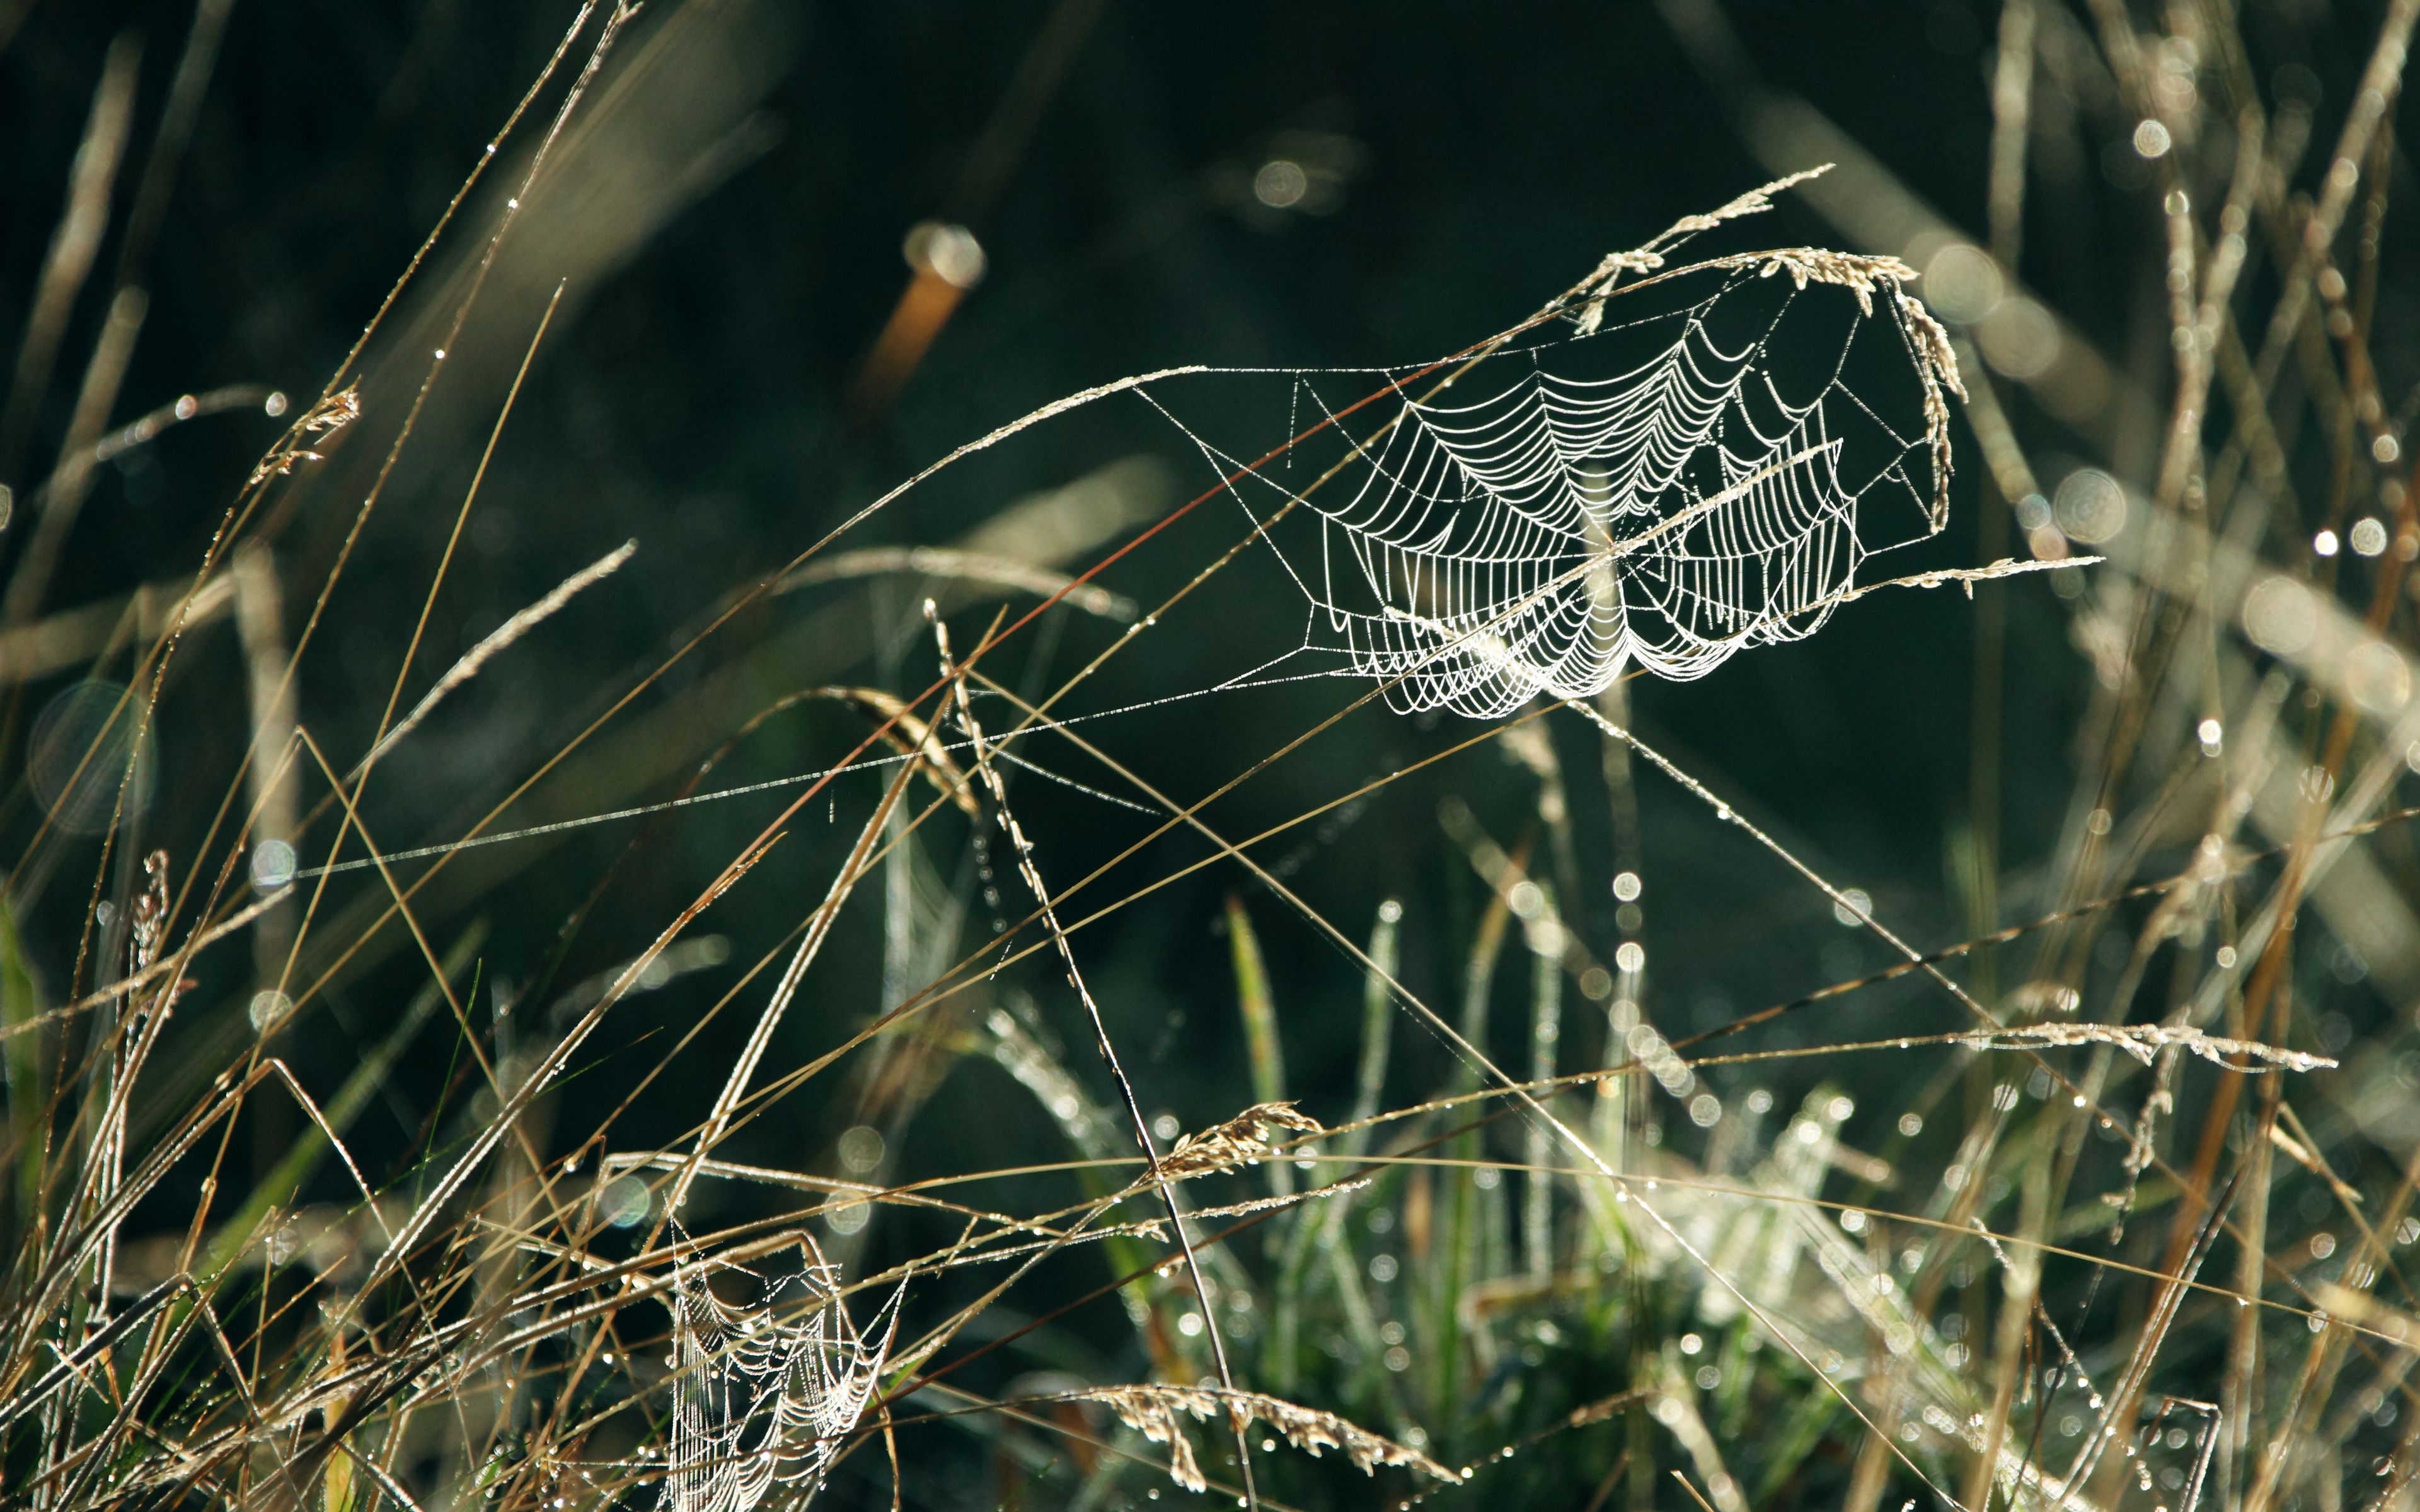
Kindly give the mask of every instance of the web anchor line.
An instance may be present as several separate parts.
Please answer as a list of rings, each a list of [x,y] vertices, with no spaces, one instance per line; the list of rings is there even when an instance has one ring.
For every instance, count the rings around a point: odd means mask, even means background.
[[[1805,638],[1842,604],[1882,586],[1968,582],[2030,567],[2010,563],[1860,583],[1857,571],[1872,556],[1931,537],[1947,523],[1947,393],[1963,393],[1945,332],[1903,287],[1914,272],[1899,260],[1791,248],[1667,267],[1667,255],[1686,238],[1764,208],[1789,179],[1749,193],[1711,215],[1687,217],[1645,247],[1615,255],[1533,316],[1450,358],[1404,368],[1172,368],[1074,394],[958,449],[861,513],[870,513],[954,462],[1070,409],[1127,392],[1150,405],[1218,471],[1200,502],[1224,493],[1244,509],[1307,605],[1296,643],[1207,688],[1059,718],[1069,724],[1218,692],[1333,674],[1378,681],[1395,708],[1502,717],[1538,697],[1589,699],[1636,671],[1679,680],[1705,675],[1741,648]],[[1177,411],[1187,384],[1284,381],[1291,433],[1279,447],[1219,445]],[[878,760],[397,853],[382,860],[410,860],[829,778]],[[1912,404],[1870,403],[1862,390],[1896,382]],[[1344,404],[1325,391],[1346,381],[1363,386]],[[1912,409],[1920,425],[1885,418]]]

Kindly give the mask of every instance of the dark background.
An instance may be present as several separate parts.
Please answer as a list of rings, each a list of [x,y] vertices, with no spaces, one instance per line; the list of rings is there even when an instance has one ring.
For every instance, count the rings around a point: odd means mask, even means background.
[[[1073,390],[1173,363],[1325,366],[1413,362],[1456,348],[1525,316],[1599,259],[1774,176],[1739,135],[1739,90],[1753,78],[1802,96],[1969,237],[1983,236],[1992,8],[1749,3],[1727,9],[1739,54],[1717,78],[1653,5],[1142,5],[1109,0],[988,179],[969,165],[1035,46],[1083,5],[759,5],[728,83],[719,167],[567,296],[520,396],[411,687],[579,566],[636,537],[633,563],[493,665],[380,770],[365,817],[389,850],[456,836],[743,588],[949,448]],[[317,393],[563,33],[566,5],[297,5],[238,3],[147,276],[151,308],[116,415],[231,382]],[[1974,601],[1946,591],[1861,601],[1810,642],[1743,655],[1699,684],[1633,686],[1640,733],[1921,946],[1972,932],[1958,860],[1972,830]],[[1077,936],[1145,1104],[1197,1126],[1250,1102],[1221,909],[1235,890],[1260,924],[1286,1037],[1290,1092],[1323,1118],[1342,1113],[1359,1029],[1357,968],[1233,867],[1213,867]],[[785,801],[779,794],[475,853],[429,905],[436,933],[489,920],[483,981],[501,995],[560,989],[631,956]],[[1819,896],[1669,782],[1639,776],[1649,1012],[1678,1036],[1884,964]],[[365,750],[480,444],[542,302],[497,296],[473,320],[479,353],[379,505],[301,669],[300,716],[339,764]],[[1310,902],[1356,936],[1385,896],[1404,900],[1406,982],[1450,1003],[1484,890],[1434,816],[1451,794],[1508,845],[1532,823],[1534,784],[1490,744],[1267,848]],[[21,324],[106,46],[122,32],[143,39],[138,153],[191,19],[183,7],[53,2],[0,54],[0,332]],[[2157,215],[2110,119],[2086,101],[2029,204],[2023,271],[2035,293],[2111,354],[2158,339]],[[247,410],[194,422],[102,473],[44,607],[65,608],[190,572],[279,423]],[[2026,889],[2067,815],[2073,725],[2091,674],[2045,578],[1984,588],[2007,611],[2001,919],[2048,903]],[[1009,501],[1140,450],[1184,462],[1182,438],[1135,404],[1071,416],[874,519],[855,543],[948,541]],[[1167,792],[1190,799],[1232,778],[1346,700],[1334,682],[1172,704],[1093,727]],[[1080,708],[1118,708],[1227,678],[1290,639],[1302,607],[1274,577],[1240,573],[1088,684]],[[248,736],[225,627],[196,637],[166,707],[148,839],[187,860]],[[293,635],[339,548],[410,387],[388,359],[418,318],[408,304],[373,350],[362,429],[296,477],[275,531]],[[1368,708],[1213,810],[1227,835],[1249,834],[1476,732],[1460,718],[1404,719]],[[937,216],[971,224],[989,268],[891,406],[852,412],[849,386],[907,281],[902,236]],[[859,778],[799,816],[793,841],[711,918],[746,963],[808,910],[877,790]],[[955,1070],[901,1167],[910,1174],[1049,1156],[1048,1122],[990,1067]],[[287,1040],[307,1080],[334,1082],[427,973],[391,929]],[[2374,21],[2267,0],[2243,7],[2278,88],[2341,104]],[[861,904],[785,1028],[773,1061],[795,1065],[879,1009],[880,926]],[[1612,956],[1614,841],[1594,733],[1559,721],[1584,896],[1568,911],[1600,959]],[[931,657],[906,589],[870,601],[889,653],[850,645],[764,677],[761,700],[822,681],[923,687]],[[1140,818],[1032,781],[1016,801],[1053,880],[1081,876],[1140,832]],[[615,1020],[579,1096],[627,1088],[732,975],[688,980]],[[1939,998],[1900,986],[1754,1039],[1759,1047],[1963,1026]],[[778,726],[717,767],[706,786],[776,777],[830,761],[866,729],[827,710]],[[806,1091],[734,1143],[736,1158],[822,1164],[858,1088]],[[1962,421],[1950,529],[1904,567],[1967,564],[2012,548]],[[821,600],[796,594],[750,610],[639,699],[639,717],[799,624]],[[1145,604],[1181,583],[1233,533],[1225,519],[1153,544],[1103,580]],[[37,965],[66,980],[96,845],[81,841],[28,925]],[[752,997],[685,1062],[697,1073],[622,1126],[634,1146],[690,1127]],[[1340,182],[1318,214],[1257,205],[1250,176],[1314,133]],[[367,1148],[400,1159],[451,1062],[434,1040],[398,1075]],[[657,769],[566,792],[549,818],[666,797],[736,719]],[[1796,197],[1707,246],[1855,245]],[[34,452],[53,455],[103,303],[86,291]],[[1074,620],[1007,661],[1023,678],[1068,673],[1111,632]],[[1904,1074],[1881,1058],[1778,1065],[1754,1080],[1794,1098],[1815,1079]],[[1407,1101],[1446,1077],[1444,1051],[1404,1031],[1393,1095]],[[2086,440],[2017,400],[2018,427],[2042,457],[2090,454]],[[1110,897],[1201,853],[1170,839],[1106,883]],[[1513,951],[1497,984],[1502,1048],[1512,1053],[1528,969]],[[937,874],[972,898],[962,827],[936,829]],[[232,958],[203,969],[201,998],[240,1003],[255,985]],[[19,781],[1,825],[22,845],[39,817]],[[475,246],[491,183],[431,266]],[[13,739],[66,680],[23,688]],[[1045,1014],[1080,1050],[1081,1024],[1061,992]],[[515,138],[525,150],[563,92],[558,79]],[[1594,1026],[1565,1040],[1575,1064],[1598,1054]],[[613,235],[611,201],[569,232]],[[374,898],[362,873],[331,896]]]
[[[765,7],[762,46],[780,67],[760,105],[761,148],[595,286],[540,356],[439,618],[465,643],[623,537],[642,546],[611,607],[491,669],[430,733],[435,774],[461,779],[489,748],[443,757],[494,714],[549,715],[549,733],[722,589],[787,560],[855,506],[962,440],[1078,387],[1171,363],[1334,365],[1409,361],[1452,348],[1525,314],[1603,255],[1771,177],[1739,142],[1729,109],[1652,7],[1109,6],[1083,39],[976,225],[990,267],[889,413],[870,427],[843,419],[845,388],[905,283],[904,229],[962,208],[969,155],[1052,12],[1045,6]],[[568,9],[436,4],[420,7],[238,7],[153,264],[151,310],[121,410],[240,380],[315,393],[559,37]],[[1944,834],[1966,804],[1969,614],[1962,600],[1927,595],[1861,604],[1815,641],[1742,657],[1702,685],[1639,689],[1642,722],[1696,770],[1896,908],[1938,902]],[[1979,227],[1988,128],[1989,16],[1947,6],[1741,6],[1730,18],[1754,67],[1811,100],[1954,221]],[[1756,862],[1745,875],[1696,806],[1647,778],[1652,944],[1673,994],[1745,1000],[1815,978],[1823,901]],[[123,27],[145,38],[147,82],[166,72],[186,26],[180,8],[41,7],[1,62],[8,223],[0,235],[0,288],[29,287],[105,44]],[[171,432],[149,465],[103,475],[52,602],[73,603],[193,562],[273,423],[236,414]],[[383,505],[301,685],[305,719],[368,733],[454,502],[435,480]],[[2042,289],[2087,330],[2123,303],[2094,266],[2131,267],[2152,213],[2092,192],[2037,232]],[[1446,856],[1422,798],[1402,793],[1388,821],[1346,841],[1338,918],[1365,917],[1369,884],[1407,888]],[[2015,587],[2010,728],[2055,728],[2078,673],[2040,582]],[[1334,133],[1351,169],[1327,213],[1274,212],[1249,200],[1249,173],[1293,131]],[[1287,724],[1194,717],[1153,773],[1170,790],[1200,792],[1275,744]],[[1121,414],[1114,430],[1030,450],[1011,486],[1048,486],[1140,445],[1181,458],[1164,427]],[[1238,669],[1217,637],[1189,632],[1101,705],[1201,685]],[[1329,771],[1367,772],[1414,748],[1389,717],[1364,716],[1316,758]],[[1790,199],[1711,250],[1844,239]],[[1923,564],[1972,561],[1977,473],[1963,433],[1953,525]],[[2057,750],[2017,747],[2008,763],[2015,855],[2047,841],[2024,832],[2029,766]],[[995,496],[964,500],[968,518],[877,519],[868,539],[946,539]],[[1593,741],[1566,731],[1575,798],[1602,826]],[[411,837],[461,795],[386,790]],[[1759,953],[1747,981],[1735,947],[1806,923],[1804,949]],[[309,554],[323,563],[350,509],[329,498]],[[1609,941],[1608,867],[1594,867],[1588,917]],[[1485,752],[1446,786],[1506,786]],[[1121,592],[1189,568],[1145,557]],[[152,86],[137,114],[137,144],[159,105]],[[699,845],[726,855],[736,820]],[[54,383],[54,427],[73,396]]]

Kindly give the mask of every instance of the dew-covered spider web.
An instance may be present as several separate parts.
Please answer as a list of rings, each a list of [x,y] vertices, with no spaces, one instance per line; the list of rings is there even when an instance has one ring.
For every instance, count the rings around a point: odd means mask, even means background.
[[[777,1285],[762,1305],[736,1306],[721,1300],[707,1283],[707,1262],[684,1247],[666,1303],[672,1313],[672,1427],[662,1481],[664,1512],[751,1512],[777,1489],[800,1499],[814,1494],[872,1399],[888,1350],[899,1298],[895,1294],[871,1327],[861,1333],[847,1314],[840,1270],[811,1252],[800,1272]]]
[[[1452,358],[1413,368],[1285,373],[1288,440],[1273,454],[1188,415],[1180,378],[1143,386],[1142,395],[1182,430],[1226,493],[1261,526],[1310,606],[1300,647],[1263,672],[1296,674],[1311,667],[1380,681],[1394,706],[1500,717],[1538,696],[1589,698],[1634,665],[1668,679],[1699,678],[1742,648],[1805,638],[1855,591],[1869,556],[1937,532],[1946,521],[1946,399],[1956,373],[1941,331],[1900,285],[1907,270],[1892,261],[1790,251],[1722,260],[1654,275]]]

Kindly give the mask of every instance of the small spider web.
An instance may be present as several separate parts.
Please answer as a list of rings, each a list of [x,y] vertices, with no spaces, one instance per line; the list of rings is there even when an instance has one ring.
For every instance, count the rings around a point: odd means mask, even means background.
[[[774,1286],[765,1306],[734,1306],[720,1300],[706,1283],[706,1265],[675,1235],[680,1253],[667,1306],[672,1310],[672,1427],[660,1505],[668,1512],[751,1512],[778,1488],[800,1503],[818,1490],[846,1435],[856,1428],[878,1383],[901,1295],[895,1293],[868,1329],[861,1333],[846,1311],[841,1271],[811,1249],[802,1270]]]

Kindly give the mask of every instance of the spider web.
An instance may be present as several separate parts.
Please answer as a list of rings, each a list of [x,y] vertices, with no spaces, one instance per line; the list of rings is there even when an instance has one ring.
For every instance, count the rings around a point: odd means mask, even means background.
[[[1959,385],[1945,334],[1901,286],[1911,271],[1897,261],[1794,249],[1712,260],[1614,288],[1612,276],[1662,265],[1654,252],[1625,254],[1540,317],[1456,357],[1417,368],[1291,372],[1289,440],[1264,456],[1214,442],[1162,383],[1140,392],[1188,438],[1264,533],[1311,607],[1301,646],[1279,661],[1324,658],[1334,674],[1380,679],[1395,707],[1500,717],[1537,697],[1590,698],[1633,665],[1671,680],[1702,677],[1742,648],[1805,638],[1856,591],[1859,567],[1873,554],[1937,533],[1946,521],[1947,390]],[[1606,322],[1616,301],[1637,307],[1635,318]]]
[[[667,1304],[673,1315],[672,1427],[660,1504],[667,1512],[752,1512],[777,1486],[807,1498],[819,1489],[846,1435],[858,1426],[878,1382],[902,1294],[894,1294],[876,1320],[877,1337],[854,1326],[845,1304],[842,1273],[811,1248],[803,1269],[776,1287],[768,1302],[795,1304],[797,1321],[782,1322],[773,1304],[749,1307],[727,1305],[707,1287],[705,1262],[689,1253],[676,1233],[680,1253]]]

